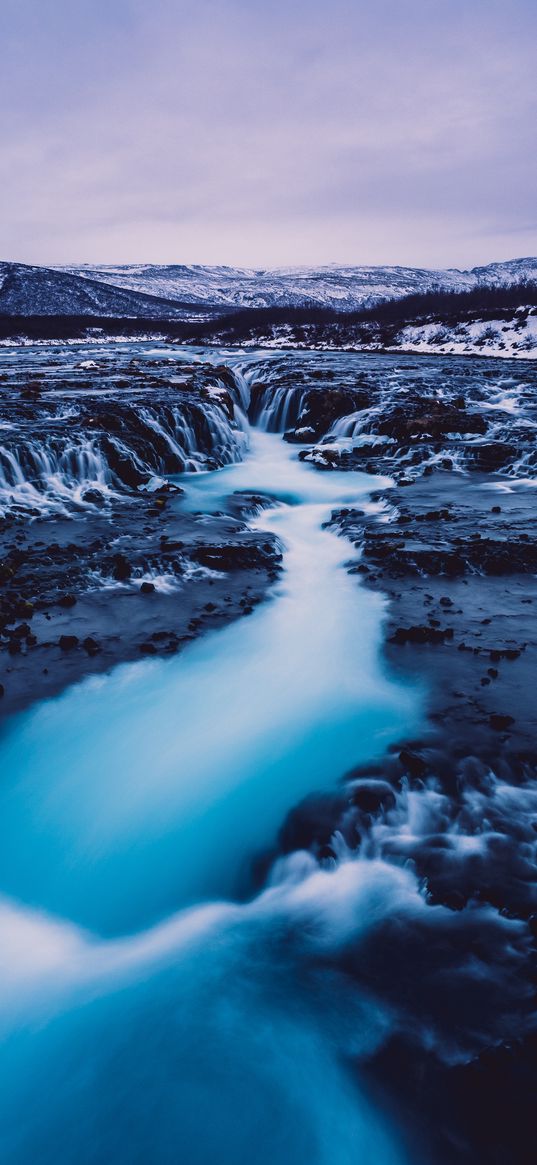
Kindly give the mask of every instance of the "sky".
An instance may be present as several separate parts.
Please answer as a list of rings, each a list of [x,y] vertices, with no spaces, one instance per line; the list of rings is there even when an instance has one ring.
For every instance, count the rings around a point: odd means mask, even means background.
[[[220,264],[262,268],[303,264],[391,264],[462,267],[537,253],[537,0],[233,0],[0,0],[0,258],[42,264],[146,262]]]

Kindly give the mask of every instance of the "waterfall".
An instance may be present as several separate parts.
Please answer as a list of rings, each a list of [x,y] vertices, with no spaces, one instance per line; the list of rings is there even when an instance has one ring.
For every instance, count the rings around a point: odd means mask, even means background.
[[[67,438],[63,441],[56,438],[29,439],[23,447],[19,442],[12,447],[0,446],[0,514],[20,510],[44,516],[50,513],[67,513],[69,508],[93,504],[84,500],[84,493],[97,489],[104,499],[114,494],[114,479],[106,457],[95,441],[81,435],[76,438]]]
[[[250,384],[247,377],[240,367],[235,367],[231,370],[234,384],[234,388],[230,389],[235,401],[243,414],[247,413],[250,401]]]
[[[439,1063],[467,1063],[477,1052],[523,1034],[531,999],[522,971],[528,940],[526,924],[477,901],[462,910],[431,904],[417,864],[432,853],[449,887],[488,859],[503,880],[509,868],[497,854],[513,817],[524,882],[530,883],[535,791],[480,778],[453,804],[431,776],[418,787],[379,779],[374,761],[392,741],[414,733],[421,719],[420,692],[387,675],[379,655],[385,602],[348,573],[349,546],[325,525],[335,506],[370,506],[371,479],[360,473],[319,474],[299,461],[289,443],[255,431],[249,458],[216,474],[191,474],[182,503],[189,511],[219,512],[233,490],[264,492],[275,503],[254,518],[254,529],[278,535],[285,550],[284,573],[270,601],[246,618],[191,644],[175,659],[139,664],[79,686],[12,721],[1,742],[0,827],[0,931],[1,963],[0,1154],[4,1165],[147,1160],[159,1165],[176,1161],[296,1165],[395,1165],[432,1160],[430,1154],[408,1153],[395,1116],[377,1109],[360,1073],[402,1031]],[[268,853],[280,828],[283,850],[261,892],[241,903],[234,900],[254,855]],[[340,775],[367,762],[373,774],[336,786]],[[321,817],[328,845],[315,840]]]
[[[311,390],[300,386],[281,385],[277,387],[270,385],[254,385],[249,413],[251,421],[262,431],[276,433],[282,433],[298,424],[306,401]]]
[[[351,438],[361,431],[364,421],[364,410],[360,410],[340,418],[334,423],[326,439],[328,441]]]
[[[202,399],[188,399],[178,404],[173,400],[160,401],[141,405],[122,401],[96,418],[89,414],[86,401],[82,401],[69,420],[69,433],[60,422],[66,418],[50,413],[32,424],[33,433],[24,441],[10,434],[0,448],[0,514],[23,512],[34,516],[55,513],[68,514],[70,510],[105,504],[112,497],[143,485],[153,476],[213,469],[241,460],[247,447],[249,424],[243,408],[248,389],[245,381],[238,379],[235,402],[226,385],[206,390]]]
[[[369,408],[355,371],[371,359],[336,355],[343,383],[319,390],[330,378],[321,357],[319,366],[214,353],[213,366],[188,351],[188,382],[165,383],[174,353],[158,363],[160,380],[117,394],[116,387],[72,392],[69,417],[52,392],[27,405],[8,397],[0,453],[0,503],[62,513],[144,487],[152,475],[182,473],[184,492],[176,508],[214,520],[234,493],[265,496],[249,528],[280,543],[284,563],[269,600],[167,659],[146,660],[91,678],[11,719],[2,733],[0,799],[0,1155],[3,1165],[64,1165],[136,1161],[274,1165],[401,1165],[445,1158],[436,1148],[437,1127],[450,1159],[489,1160],[465,1144],[465,1121],[477,1087],[488,1100],[484,1123],[503,1079],[524,1093],[533,1001],[527,971],[534,903],[537,795],[517,752],[517,782],[466,755],[453,767],[422,731],[428,691],[388,669],[381,653],[387,600],[359,582],[359,547],[338,536],[333,513],[396,514],[370,496],[390,480],[338,468],[320,474],[275,434],[299,424],[315,461],[329,442],[388,449],[390,471],[423,454],[431,464],[469,455],[435,439],[416,450],[411,433],[390,423],[418,376],[386,371],[392,359],[372,357],[376,380]],[[424,773],[418,779],[405,774],[420,758],[391,744],[426,739]],[[484,458],[507,436],[499,430],[473,447]],[[159,589],[176,589],[170,573],[149,576]],[[531,477],[530,447],[516,464]],[[381,1081],[396,1102],[382,1110]],[[509,1095],[497,1105],[502,1122],[509,1114]],[[506,480],[495,489],[522,489],[524,482]],[[424,362],[441,387],[444,371]],[[509,1076],[502,1077],[503,1052],[509,1053]],[[514,469],[507,446],[504,474]],[[159,570],[158,550],[147,569]]]

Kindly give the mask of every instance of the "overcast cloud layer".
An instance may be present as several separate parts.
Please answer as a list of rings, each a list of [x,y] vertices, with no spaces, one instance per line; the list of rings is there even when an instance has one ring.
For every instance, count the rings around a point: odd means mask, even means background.
[[[306,263],[397,263],[430,266],[462,266],[537,253],[537,181],[536,148],[537,0],[213,0],[0,0],[2,50],[0,78],[0,257],[33,262],[190,262],[266,266]]]

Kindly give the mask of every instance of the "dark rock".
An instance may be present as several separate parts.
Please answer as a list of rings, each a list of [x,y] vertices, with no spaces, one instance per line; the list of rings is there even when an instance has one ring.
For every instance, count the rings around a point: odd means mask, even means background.
[[[131,578],[132,572],[132,567],[125,555],[119,553],[114,556],[112,575],[118,581],[125,581]]]
[[[363,812],[369,814],[375,814],[383,810],[391,809],[395,806],[396,800],[394,792],[388,782],[376,779],[364,779],[353,785],[350,794],[350,801]]]
[[[32,382],[20,390],[20,399],[28,401],[34,401],[39,399],[42,391],[42,385],[37,382]]]
[[[16,639],[20,639],[25,638],[31,633],[31,629],[29,623],[22,623],[9,632],[9,634]]]
[[[415,644],[442,644],[447,640],[453,639],[453,628],[442,629],[423,625],[417,625],[406,628],[397,628],[394,634],[390,637],[389,642],[400,645],[404,645],[408,643]]]
[[[77,598],[72,594],[64,594],[58,601],[58,605],[65,609],[70,608],[77,604]]]
[[[491,728],[497,731],[502,731],[507,729],[515,722],[512,716],[505,714],[494,713],[490,715],[489,721]]]
[[[156,590],[155,586],[152,582],[146,581],[142,581],[140,588],[140,593],[145,594],[153,594]]]
[[[100,644],[93,637],[89,636],[83,640],[82,645],[84,649],[88,655],[92,656],[96,654],[101,651]]]
[[[229,543],[221,545],[207,545],[194,547],[191,552],[191,558],[203,566],[222,571],[230,571],[260,567],[272,567],[281,561],[282,554],[267,543],[263,548],[253,544],[238,544]],[[270,546],[270,553],[265,549],[268,544]]]
[[[102,493],[97,489],[92,488],[85,491],[82,496],[82,500],[87,503],[102,508],[105,503],[105,499]]]
[[[341,819],[346,803],[343,795],[329,794],[312,794],[292,810],[288,815],[280,832],[280,844],[283,852],[287,853],[300,849],[307,849],[313,846],[321,847],[329,844],[335,829],[341,828]]]
[[[59,645],[62,651],[68,651],[73,649],[77,647],[79,640],[76,635],[61,635],[59,641]]]
[[[408,749],[403,749],[399,754],[399,760],[405,770],[410,776],[421,779],[427,774],[428,766],[423,757],[415,751]]]
[[[400,405],[390,410],[390,414],[381,419],[376,430],[379,434],[391,436],[400,441],[422,438],[426,436],[430,438],[441,438],[451,433],[462,434],[486,434],[487,424],[481,413],[473,413],[453,408],[450,404],[438,401],[420,399],[407,405]]]
[[[502,442],[492,442],[488,443],[479,443],[472,447],[471,451],[472,467],[485,472],[494,472],[505,467],[514,461],[517,455],[517,451],[516,446]],[[497,512],[495,509],[491,512]]]
[[[443,889],[440,891],[430,892],[428,899],[431,905],[442,905],[453,911],[459,912],[464,909],[467,903],[466,897],[459,891],[455,889]]]

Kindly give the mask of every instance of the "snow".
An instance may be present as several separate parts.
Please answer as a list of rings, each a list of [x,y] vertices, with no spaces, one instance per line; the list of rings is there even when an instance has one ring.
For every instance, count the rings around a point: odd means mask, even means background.
[[[479,355],[490,357],[513,359],[537,359],[537,308],[522,308],[513,312],[511,318],[505,319],[462,321],[453,326],[438,321],[408,325],[395,334],[393,341],[389,346],[369,335],[361,339],[359,326],[351,326],[342,340],[315,340],[315,330],[303,341],[298,340],[290,327],[273,325],[263,334],[241,342],[241,348],[265,348],[271,350],[308,349],[323,351],[333,351],[342,348],[349,351],[379,351],[442,355]]]
[[[527,281],[537,282],[537,258],[526,258],[464,271],[402,267],[340,266],[281,268],[272,271],[223,267],[171,265],[81,266],[45,268],[14,263],[0,263],[0,312],[13,315],[50,314],[100,315],[109,317],[176,318],[191,321],[210,318],[217,312],[240,308],[325,307],[344,312],[436,288],[452,291],[464,291],[480,286],[510,285]]]
[[[441,323],[410,325],[401,330],[391,350],[445,354],[477,354],[498,357],[537,359],[537,315],[534,309],[530,309],[526,319],[521,319],[520,312],[514,312],[512,319],[462,322],[451,328]]]
[[[526,258],[462,271],[455,269],[440,270],[394,266],[377,267],[361,266],[285,267],[269,271],[228,267],[169,265],[79,266],[58,269],[70,274],[125,290],[172,299],[177,302],[207,304],[220,307],[278,307],[319,306],[351,311],[380,300],[396,298],[437,288],[455,291],[469,290],[480,285],[497,286],[537,280],[537,258]]]

